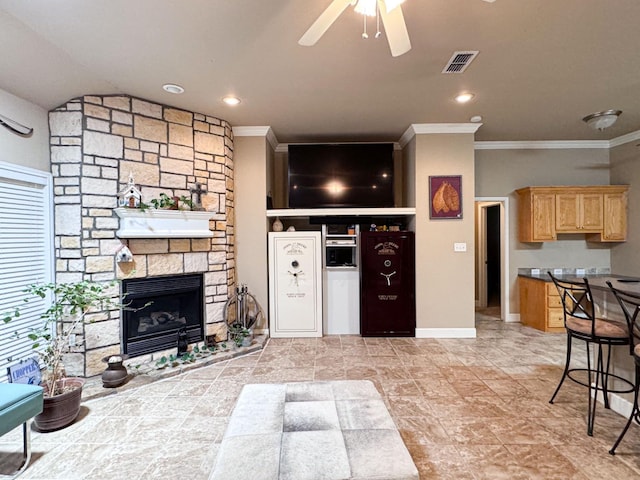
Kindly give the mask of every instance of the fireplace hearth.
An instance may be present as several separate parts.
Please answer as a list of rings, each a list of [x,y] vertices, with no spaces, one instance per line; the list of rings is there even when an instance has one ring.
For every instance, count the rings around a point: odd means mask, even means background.
[[[122,348],[124,353],[132,357],[177,347],[179,333],[183,328],[189,344],[204,340],[203,289],[203,275],[181,275],[178,276],[122,280],[123,303],[128,306],[122,311]]]

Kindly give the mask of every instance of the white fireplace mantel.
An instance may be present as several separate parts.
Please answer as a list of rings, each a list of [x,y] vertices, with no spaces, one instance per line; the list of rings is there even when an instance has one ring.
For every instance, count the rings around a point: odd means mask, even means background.
[[[214,217],[214,213],[205,211],[194,211],[151,209],[144,210],[127,208],[116,208],[115,212],[121,218],[120,226],[115,235],[120,238],[202,238],[213,237],[213,233],[209,227],[209,220]]]

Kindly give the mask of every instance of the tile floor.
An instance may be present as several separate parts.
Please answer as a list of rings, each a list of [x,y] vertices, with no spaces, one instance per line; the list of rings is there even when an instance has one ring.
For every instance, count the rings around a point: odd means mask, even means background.
[[[46,434],[33,432],[33,463],[21,478],[34,480],[75,479],[122,480],[186,478],[192,480],[209,479],[231,411],[242,388],[246,383],[259,383],[349,379],[371,379],[382,396],[423,479],[635,479],[640,478],[640,427],[633,425],[615,457],[607,453],[626,419],[602,408],[598,410],[593,438],[586,435],[586,395],[583,388],[567,382],[553,406],[547,402],[560,376],[566,336],[542,333],[519,324],[505,324],[491,317],[477,315],[477,339],[399,339],[332,336],[316,339],[273,339],[258,353],[197,369],[190,372],[102,398],[84,402],[79,419],[69,428]],[[17,430],[0,438],[0,451],[19,450],[19,434]],[[8,460],[3,452],[0,462]]]

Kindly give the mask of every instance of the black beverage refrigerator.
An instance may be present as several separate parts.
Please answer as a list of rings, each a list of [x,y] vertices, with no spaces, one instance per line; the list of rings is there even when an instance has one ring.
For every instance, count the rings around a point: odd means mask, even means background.
[[[415,310],[415,246],[414,233],[409,231],[393,232],[383,232],[371,231],[361,233],[360,246],[361,254],[360,277],[361,289],[360,330],[362,336],[415,336],[416,319]]]

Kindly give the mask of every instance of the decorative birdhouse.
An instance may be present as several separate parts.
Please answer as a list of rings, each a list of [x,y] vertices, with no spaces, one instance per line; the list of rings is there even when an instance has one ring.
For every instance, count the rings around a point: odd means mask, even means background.
[[[126,187],[118,193],[118,206],[122,207],[133,208],[139,208],[141,201],[141,192],[136,186],[134,182],[133,176],[134,175],[130,174],[128,183]]]

